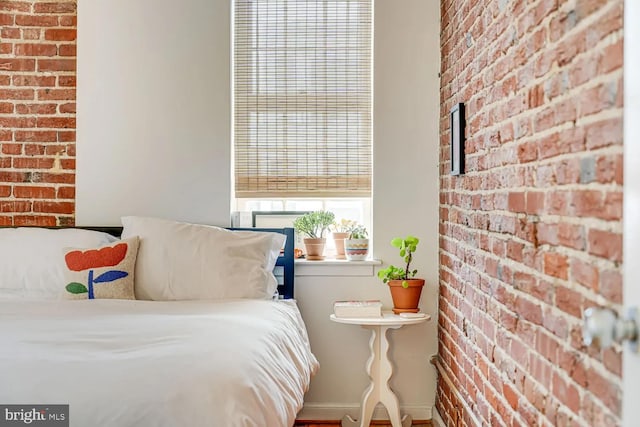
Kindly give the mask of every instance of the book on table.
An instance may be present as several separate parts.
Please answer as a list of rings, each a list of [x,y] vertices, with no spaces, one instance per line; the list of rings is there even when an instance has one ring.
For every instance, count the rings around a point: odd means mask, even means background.
[[[336,317],[382,317],[382,304],[380,300],[349,300],[347,301],[334,301],[334,313]]]

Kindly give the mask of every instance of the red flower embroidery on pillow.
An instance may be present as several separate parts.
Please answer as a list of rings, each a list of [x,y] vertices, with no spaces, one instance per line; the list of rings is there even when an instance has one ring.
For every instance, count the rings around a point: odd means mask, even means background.
[[[128,246],[123,242],[112,247],[108,247],[83,251],[78,250],[70,252],[65,256],[65,261],[70,270],[75,271],[81,271],[93,268],[108,267],[117,265],[125,258]]]

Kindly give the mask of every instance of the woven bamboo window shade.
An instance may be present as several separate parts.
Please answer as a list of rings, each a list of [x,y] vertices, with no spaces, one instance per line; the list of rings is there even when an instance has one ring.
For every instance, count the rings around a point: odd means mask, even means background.
[[[369,197],[371,193],[371,44],[372,0],[235,0],[234,13],[234,125],[235,191],[238,198],[263,197]]]

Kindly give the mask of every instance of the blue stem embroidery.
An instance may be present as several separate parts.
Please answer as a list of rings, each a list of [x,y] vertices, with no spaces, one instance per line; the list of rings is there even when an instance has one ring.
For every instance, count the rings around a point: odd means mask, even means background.
[[[94,293],[93,272],[94,274],[93,270],[89,270],[88,281],[88,299],[94,299]]]

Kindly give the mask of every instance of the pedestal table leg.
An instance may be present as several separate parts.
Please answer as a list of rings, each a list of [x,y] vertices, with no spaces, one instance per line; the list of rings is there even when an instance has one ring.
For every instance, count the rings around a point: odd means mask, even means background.
[[[378,402],[382,403],[387,409],[392,427],[407,427],[411,425],[411,417],[407,416],[401,418],[398,399],[388,384],[393,372],[392,364],[388,357],[389,345],[387,334],[387,330],[400,328],[400,325],[385,326],[377,325],[364,325],[363,328],[371,330],[371,337],[369,343],[371,355],[367,363],[367,372],[371,380],[369,387],[364,391],[359,422],[347,415],[342,419],[342,427],[369,427],[374,409]]]

